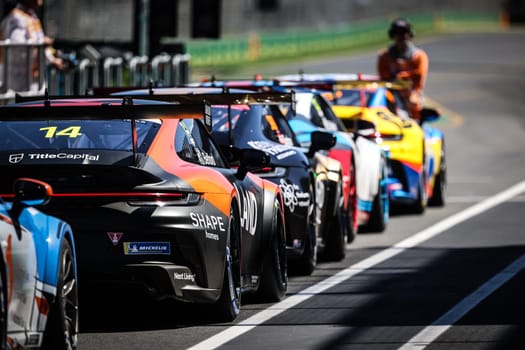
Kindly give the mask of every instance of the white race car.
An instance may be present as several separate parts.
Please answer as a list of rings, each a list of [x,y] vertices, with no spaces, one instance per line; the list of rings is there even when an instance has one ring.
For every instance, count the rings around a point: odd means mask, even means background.
[[[45,214],[34,208],[44,204],[52,193],[51,187],[47,183],[25,178],[16,180],[14,186],[15,195],[9,193],[0,196],[0,243],[1,247],[0,264],[0,349],[21,349],[45,347],[51,349],[76,349],[78,333],[78,301],[76,259],[72,231],[70,225],[59,219]]]
[[[386,184],[387,169],[386,156],[383,150],[380,146],[364,137],[346,132],[346,128],[333,112],[331,104],[318,90],[298,87],[294,87],[296,103],[296,115],[289,114],[289,121],[300,142],[306,144],[310,143],[310,134],[316,130],[330,131],[337,137],[337,144],[329,150],[328,155],[340,161],[343,167],[344,189],[353,212],[354,228],[358,227],[361,232],[381,232],[385,230],[389,215],[389,203]]]

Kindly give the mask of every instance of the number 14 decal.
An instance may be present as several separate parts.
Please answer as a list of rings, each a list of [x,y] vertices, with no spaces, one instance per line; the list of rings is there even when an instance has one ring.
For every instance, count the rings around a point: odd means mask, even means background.
[[[70,138],[75,138],[81,136],[82,134],[80,131],[80,126],[73,126],[64,128],[64,129],[59,130],[58,131],[56,126],[51,126],[47,127],[43,127],[38,130],[43,131],[45,131],[45,138],[51,138],[61,136],[66,136]]]

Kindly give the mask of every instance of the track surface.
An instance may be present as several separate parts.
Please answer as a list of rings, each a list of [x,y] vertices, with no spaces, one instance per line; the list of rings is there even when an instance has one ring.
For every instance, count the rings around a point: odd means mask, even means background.
[[[402,215],[391,218],[387,230],[381,234],[360,234],[348,248],[347,257],[341,262],[320,264],[311,277],[290,277],[287,299],[278,304],[244,304],[238,321],[230,324],[217,324],[210,320],[204,307],[197,309],[174,303],[153,303],[139,292],[110,287],[85,290],[82,294],[80,309],[81,320],[80,349],[180,349],[192,347],[206,349],[218,346],[222,349],[395,349],[399,348],[456,349],[525,349],[525,183],[525,60],[525,32],[509,32],[445,36],[419,43],[430,55],[430,71],[426,92],[430,102],[439,106],[446,117],[434,125],[445,131],[448,169],[448,201],[444,208],[430,208],[422,215]],[[300,62],[298,66],[266,67],[262,75],[292,73],[302,68],[307,72],[374,72],[374,52],[355,56]]]

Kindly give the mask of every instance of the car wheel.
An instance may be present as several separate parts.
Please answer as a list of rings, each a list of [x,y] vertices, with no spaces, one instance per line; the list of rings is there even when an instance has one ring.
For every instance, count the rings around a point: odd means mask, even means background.
[[[341,199],[336,211],[334,217],[329,220],[324,255],[324,259],[328,261],[341,261],[346,255],[346,246],[348,233],[352,225],[348,219],[347,221],[344,206],[344,201]],[[343,193],[341,188],[340,188],[339,193]]]
[[[78,340],[78,322],[79,318],[78,313],[78,292],[77,285],[76,264],[72,247],[68,240],[64,238],[62,242],[60,257],[58,265],[59,271],[57,285],[57,294],[54,302],[51,307],[49,316],[47,322],[42,349],[63,350],[76,349]]]
[[[283,217],[281,214],[281,203],[277,200],[275,201],[272,225],[272,236],[270,240],[270,249],[267,248],[263,265],[263,270],[257,296],[261,301],[274,302],[281,300],[284,296],[286,292],[288,279],[287,268],[287,259],[285,234]]]
[[[387,189],[385,180],[386,176],[384,169],[378,182],[378,191],[374,197],[372,205],[372,210],[370,214],[369,220],[367,224],[363,226],[363,232],[382,232],[385,230],[386,226],[389,216],[389,202]]]
[[[239,235],[240,231],[239,222],[237,218],[236,212],[232,209],[230,216],[228,241],[226,245],[223,283],[220,296],[215,305],[215,313],[220,321],[229,322],[234,320],[240,312],[241,298],[241,256]]]
[[[347,238],[347,243],[351,243],[355,240],[358,230],[358,220],[357,215],[358,211],[357,198],[356,177],[355,166],[352,162],[352,170],[351,172],[352,176],[352,180],[351,184],[349,201],[347,210],[345,212],[345,222],[348,222],[349,228]]]
[[[444,148],[442,148],[441,152],[441,156],[440,169],[435,179],[434,185],[433,187],[432,194],[428,202],[429,206],[445,206],[446,190],[446,162]]]
[[[426,208],[426,196],[424,174],[420,174],[418,187],[417,190],[417,195],[415,203],[410,207],[410,212],[416,214],[423,214]]]
[[[319,227],[316,222],[315,218],[316,216],[315,204],[314,185],[310,184],[310,198],[312,198],[308,211],[307,226],[308,230],[305,234],[304,249],[302,254],[297,263],[297,274],[306,276],[311,274],[314,271],[317,264],[317,238],[319,235]]]

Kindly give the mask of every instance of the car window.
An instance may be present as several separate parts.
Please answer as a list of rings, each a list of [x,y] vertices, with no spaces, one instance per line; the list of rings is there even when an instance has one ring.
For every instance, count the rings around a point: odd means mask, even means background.
[[[224,161],[220,152],[203,125],[199,121],[192,119],[183,119],[178,122],[175,139],[175,150],[179,157],[184,160],[193,163],[205,166],[226,167],[226,163]]]
[[[360,89],[346,89],[344,90],[340,90],[336,92],[336,98],[333,103],[337,105],[350,106],[362,106],[361,97],[361,93]],[[369,92],[364,93],[367,102],[370,96]]]
[[[275,142],[288,146],[295,146],[295,138],[294,134],[285,118],[282,114],[278,106],[274,106],[274,108],[269,106],[265,106],[262,111],[264,117],[261,123],[263,134],[269,139]]]
[[[323,112],[322,115],[322,122],[323,126],[326,130],[333,131],[346,131],[345,127],[333,111],[331,106],[322,96],[316,95],[314,100],[315,102]]]
[[[390,109],[394,113],[398,116],[404,119],[408,119],[410,116],[408,109],[404,100],[399,91],[395,90],[389,90],[392,94],[394,98],[395,101]]]
[[[58,149],[62,150],[73,149],[87,149],[129,151],[133,151],[132,126],[132,121],[125,120],[105,120],[37,121],[18,121],[0,122],[0,151],[6,151],[36,149]],[[160,120],[136,120],[136,129],[138,152],[145,152],[160,126]]]

